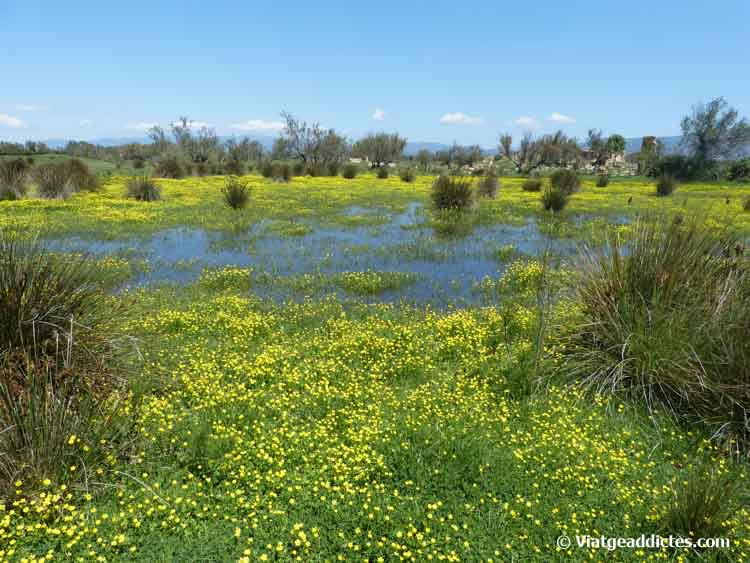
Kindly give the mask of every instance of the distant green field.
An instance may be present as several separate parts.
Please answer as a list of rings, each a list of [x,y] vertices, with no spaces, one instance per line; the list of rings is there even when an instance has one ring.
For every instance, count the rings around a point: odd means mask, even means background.
[[[123,163],[119,168],[115,163],[99,159],[85,158],[80,158],[94,173],[104,173],[109,172],[120,175],[131,175],[137,172],[129,162]],[[33,164],[36,165],[64,162],[74,157],[61,154],[45,154],[33,156]],[[0,155],[0,161],[5,160],[11,160],[19,158],[19,155]],[[27,158],[25,155],[20,158]]]

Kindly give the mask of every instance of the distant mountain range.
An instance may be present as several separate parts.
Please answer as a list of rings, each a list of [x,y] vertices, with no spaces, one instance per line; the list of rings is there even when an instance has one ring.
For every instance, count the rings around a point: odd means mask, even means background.
[[[137,137],[112,137],[91,139],[87,141],[93,144],[109,147],[133,143],[151,143],[150,139],[144,135]],[[407,143],[404,152],[406,156],[412,156],[424,149],[434,152],[448,149],[451,145],[442,143],[414,141]],[[664,153],[669,154],[681,153],[679,145],[681,137],[676,136],[657,137],[664,147]],[[246,138],[260,142],[265,148],[270,150],[276,137],[259,135],[243,135],[238,138]],[[642,137],[626,139],[626,153],[640,152]],[[70,139],[49,139],[44,141],[48,146],[55,149],[63,148]],[[494,155],[497,151],[497,147],[483,147],[482,149],[485,155]],[[219,137],[223,141],[232,137]]]

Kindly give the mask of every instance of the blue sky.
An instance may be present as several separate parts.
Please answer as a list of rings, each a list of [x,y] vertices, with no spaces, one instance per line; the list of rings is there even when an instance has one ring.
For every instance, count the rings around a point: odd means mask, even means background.
[[[679,134],[679,119],[697,102],[722,95],[744,115],[750,115],[750,1],[683,0],[488,2],[399,1],[395,2],[166,0],[86,1],[0,0],[0,139],[88,138],[138,136],[149,123],[167,124],[181,115],[215,126],[220,134],[264,133],[275,136],[281,109],[357,137],[369,131],[398,131],[411,140],[495,144],[499,132],[548,131],[559,127],[580,138],[592,127],[629,136]]]

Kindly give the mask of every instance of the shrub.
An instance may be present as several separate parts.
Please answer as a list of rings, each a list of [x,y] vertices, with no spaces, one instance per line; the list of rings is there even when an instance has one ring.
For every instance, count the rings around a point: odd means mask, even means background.
[[[72,464],[89,463],[89,456],[100,452],[99,444],[104,435],[114,431],[113,421],[103,414],[100,403],[117,383],[118,351],[109,337],[105,322],[113,313],[113,304],[96,284],[97,266],[85,256],[62,256],[47,252],[38,242],[0,231],[0,428],[0,489],[10,489],[14,480],[57,478]],[[79,447],[70,448],[70,435],[86,438],[84,443],[92,449],[87,453]]]
[[[434,204],[437,209],[467,209],[471,204],[473,195],[470,181],[455,177],[441,176],[434,181],[432,188],[432,199]]]
[[[529,192],[537,192],[541,191],[542,183],[541,179],[535,178],[526,179],[522,185],[522,190]]]
[[[416,175],[413,169],[409,168],[404,168],[399,171],[399,176],[402,181],[408,183],[412,183],[416,180]]]
[[[194,169],[196,175],[201,177],[205,176],[209,174],[209,167],[208,163],[204,162],[199,162],[195,164]]]
[[[222,192],[224,199],[228,206],[236,210],[246,208],[250,195],[250,188],[248,184],[240,180],[239,178],[230,176],[230,177],[226,179]]]
[[[317,177],[325,175],[325,171],[320,163],[309,163],[306,167],[306,173],[311,177]]]
[[[666,196],[671,195],[675,191],[677,187],[677,183],[673,176],[665,175],[661,175],[657,181],[656,188],[657,195],[662,196]]]
[[[673,154],[665,156],[659,159],[652,168],[648,170],[649,175],[657,178],[663,175],[667,175],[679,180],[689,181],[700,180],[718,180],[723,176],[720,163],[716,161],[701,161],[682,155]]]
[[[152,179],[146,176],[142,176],[138,177],[135,177],[128,181],[126,188],[127,196],[139,201],[150,202],[156,201],[161,199],[161,189]]]
[[[51,163],[37,167],[34,172],[34,176],[37,186],[37,192],[40,197],[48,199],[63,198],[67,197],[74,189],[71,183],[68,171],[64,163]]]
[[[145,160],[142,156],[137,156],[132,159],[132,165],[134,169],[139,170],[143,169],[145,165]]]
[[[63,163],[62,165],[68,176],[71,187],[75,191],[97,191],[100,185],[98,176],[92,172],[86,164],[81,160],[77,158],[73,158]]]
[[[235,158],[230,158],[224,165],[224,173],[228,175],[239,176],[244,175],[244,165],[240,160]]]
[[[293,165],[292,168],[292,172],[294,176],[300,176],[304,174],[305,170],[304,164],[300,161],[296,161]]]
[[[353,179],[356,177],[358,170],[356,166],[352,163],[348,163],[344,165],[342,172],[342,176],[347,179]]]
[[[565,190],[559,187],[549,186],[544,191],[542,195],[542,203],[545,210],[549,211],[558,212],[564,209],[568,203],[569,193]]]
[[[727,172],[727,178],[731,181],[746,181],[750,180],[750,158],[746,158],[735,162],[731,164]]]
[[[671,484],[671,494],[666,503],[666,509],[661,519],[662,533],[697,538],[719,537],[726,534],[723,524],[730,516],[736,504],[735,492],[738,488],[738,480],[729,472],[723,471],[715,464],[701,461],[680,471]]]
[[[750,196],[749,196],[745,198],[743,202],[743,209],[746,211],[750,211]]]
[[[327,175],[333,177],[338,176],[340,166],[340,162],[329,162],[326,167],[326,171]]]
[[[718,434],[730,434],[745,442],[750,435],[750,340],[747,336],[750,325],[750,270],[747,260],[741,256],[742,248],[730,234],[699,225],[695,220],[659,221],[639,219],[632,226],[632,234],[626,238],[611,234],[608,246],[594,251],[584,250],[581,260],[581,276],[573,291],[581,313],[580,322],[568,340],[566,353],[571,360],[570,371],[584,386],[598,392],[619,392],[638,400],[644,400],[650,410],[659,407],[686,421],[706,423]]]
[[[287,163],[283,163],[274,167],[274,171],[273,175],[274,179],[285,182],[289,182],[292,177],[292,167]]]
[[[272,163],[270,160],[266,160],[261,163],[259,171],[264,178],[272,178],[274,174],[274,168]]]
[[[610,179],[608,175],[603,174],[598,176],[596,184],[597,187],[606,187],[610,184]]]
[[[185,177],[186,172],[179,160],[176,156],[165,156],[158,161],[155,168],[155,173],[158,177],[178,179]]]
[[[477,186],[477,194],[482,197],[495,198],[499,187],[499,183],[497,177],[491,170],[480,180]]]
[[[571,194],[579,190],[581,184],[580,179],[575,171],[568,169],[558,169],[553,172],[550,177],[550,185],[563,191],[568,194]]]
[[[26,195],[28,189],[27,178],[28,165],[25,160],[19,159],[0,161],[0,200],[7,199],[17,199]]]
[[[387,179],[389,176],[389,171],[387,167],[385,166],[378,166],[376,170],[376,177],[380,179]]]

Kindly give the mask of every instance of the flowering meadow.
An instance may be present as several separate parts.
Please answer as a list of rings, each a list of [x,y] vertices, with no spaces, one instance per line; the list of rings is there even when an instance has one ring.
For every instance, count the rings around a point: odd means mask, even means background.
[[[0,500],[0,561],[457,561],[672,560],[747,561],[750,557],[750,508],[740,499],[713,525],[714,535],[731,539],[731,547],[719,550],[657,549],[606,549],[576,546],[575,536],[633,537],[668,533],[676,495],[697,466],[731,483],[746,483],[748,466],[705,432],[616,396],[591,395],[555,376],[567,360],[558,332],[580,313],[564,295],[577,278],[575,259],[520,255],[498,242],[498,274],[476,279],[471,291],[493,298],[467,305],[377,299],[380,294],[397,295],[425,275],[363,267],[359,271],[279,273],[230,264],[209,266],[183,283],[124,284],[156,263],[104,253],[95,257],[112,306],[111,331],[133,339],[128,384],[109,397],[98,416],[105,421],[104,430],[66,435],[61,471],[42,478],[18,478]],[[458,221],[427,209],[432,178],[420,177],[413,183],[364,175],[354,178],[295,178],[283,184],[250,175],[250,204],[238,212],[221,204],[222,177],[161,180],[162,201],[140,202],[124,198],[125,178],[114,178],[98,193],[78,193],[68,199],[0,202],[0,229],[36,229],[44,239],[141,240],[175,227],[240,234],[263,220],[275,237],[294,240],[306,233],[376,229],[415,202],[425,204],[422,227],[437,237],[420,254],[443,252],[466,229],[496,224],[521,225],[533,217],[542,232],[582,243],[596,241],[608,224],[625,231],[635,213],[698,214],[709,227],[730,224],[746,235],[750,232],[750,214],[741,207],[750,187],[713,184],[684,185],[670,198],[656,198],[652,181],[619,179],[602,188],[587,180],[562,214],[549,219],[539,205],[539,195],[521,190],[522,179],[503,177],[497,198],[482,200],[457,233],[441,234],[441,228]],[[285,286],[296,298],[270,299],[255,288]],[[539,295],[540,279],[553,294],[548,303]],[[567,550],[556,541],[563,535],[575,538]],[[442,258],[432,257],[436,272]]]

